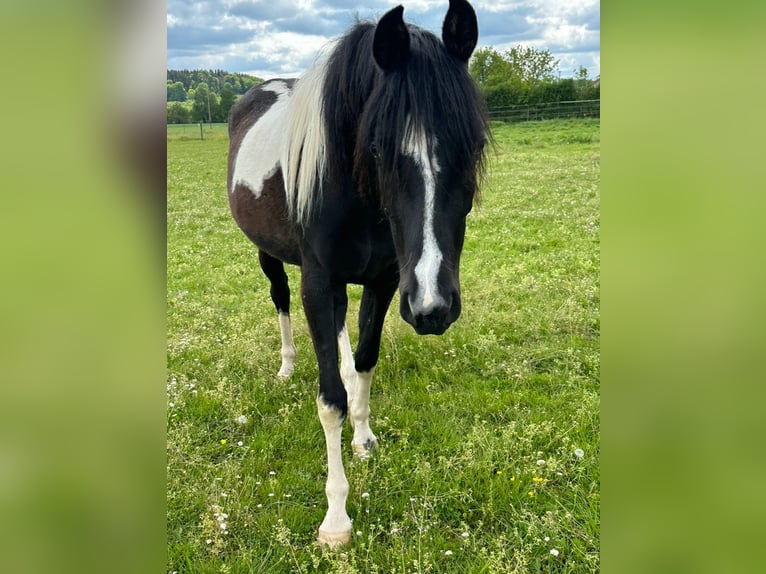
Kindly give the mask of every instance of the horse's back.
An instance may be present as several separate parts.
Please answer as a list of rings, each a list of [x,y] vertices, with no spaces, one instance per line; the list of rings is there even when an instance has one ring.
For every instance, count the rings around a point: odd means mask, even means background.
[[[289,263],[301,264],[297,240],[293,226],[288,222],[284,182],[280,162],[290,97],[294,81],[278,79],[265,82],[252,88],[232,107],[229,117],[229,148],[227,184],[232,215],[243,232],[261,249],[275,257]]]

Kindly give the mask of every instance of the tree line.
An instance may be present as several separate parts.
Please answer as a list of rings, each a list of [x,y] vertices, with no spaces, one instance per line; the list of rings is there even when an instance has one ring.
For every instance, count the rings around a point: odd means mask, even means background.
[[[245,93],[253,86],[262,82],[261,78],[239,73],[229,73],[222,70],[167,70],[167,123],[214,122],[226,122],[231,107],[239,96]]]
[[[471,60],[469,70],[485,97],[489,108],[494,109],[518,105],[600,99],[600,78],[590,79],[586,68],[580,66],[572,78],[558,78],[559,63],[548,50],[541,50],[531,47],[517,46],[503,53],[490,47],[477,50]],[[228,73],[222,70],[167,70],[167,123],[212,122],[226,122],[230,108],[237,98],[262,81],[260,78],[238,73]]]
[[[587,69],[581,66],[575,72],[575,78],[558,78],[559,63],[548,50],[539,50],[531,47],[517,46],[503,53],[490,47],[481,49],[476,51],[469,65],[469,71],[485,96],[489,108],[493,109],[519,105],[596,99],[600,99],[600,78],[593,80],[589,78]]]

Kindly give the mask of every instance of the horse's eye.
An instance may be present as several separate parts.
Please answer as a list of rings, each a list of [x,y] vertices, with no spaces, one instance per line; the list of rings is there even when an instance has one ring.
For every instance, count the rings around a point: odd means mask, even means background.
[[[375,159],[379,159],[380,157],[380,152],[378,147],[376,143],[372,142],[369,147],[369,150],[371,154]]]

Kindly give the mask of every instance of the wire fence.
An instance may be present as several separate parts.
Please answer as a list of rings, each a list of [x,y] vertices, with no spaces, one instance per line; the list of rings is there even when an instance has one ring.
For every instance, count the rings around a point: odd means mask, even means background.
[[[600,118],[600,99],[590,100],[569,101],[524,105],[520,105],[497,108],[491,108],[488,113],[491,121],[517,122],[567,118]]]

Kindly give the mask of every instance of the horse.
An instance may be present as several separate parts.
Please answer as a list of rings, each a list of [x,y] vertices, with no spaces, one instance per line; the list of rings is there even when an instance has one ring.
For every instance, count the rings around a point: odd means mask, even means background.
[[[342,425],[349,414],[353,428],[352,451],[363,458],[378,445],[369,423],[369,393],[378,358],[385,315],[397,289],[400,295],[400,315],[419,335],[442,335],[461,313],[459,266],[468,215],[478,194],[490,132],[486,104],[468,72],[468,62],[479,38],[476,14],[467,0],[450,0],[440,39],[430,32],[404,22],[402,5],[391,9],[376,22],[359,22],[327,49],[299,79],[272,79],[255,86],[235,104],[229,115],[228,196],[233,219],[257,248],[260,266],[269,281],[281,331],[281,364],[278,377],[292,376],[296,354],[290,321],[290,293],[284,263],[300,266],[302,301],[319,369],[318,414],[325,436],[328,468],[326,491],[328,510],[318,530],[318,543],[333,548],[350,542],[351,521],[345,509],[349,487],[344,472],[341,444]],[[363,285],[357,350],[353,355],[346,325],[347,284]]]

